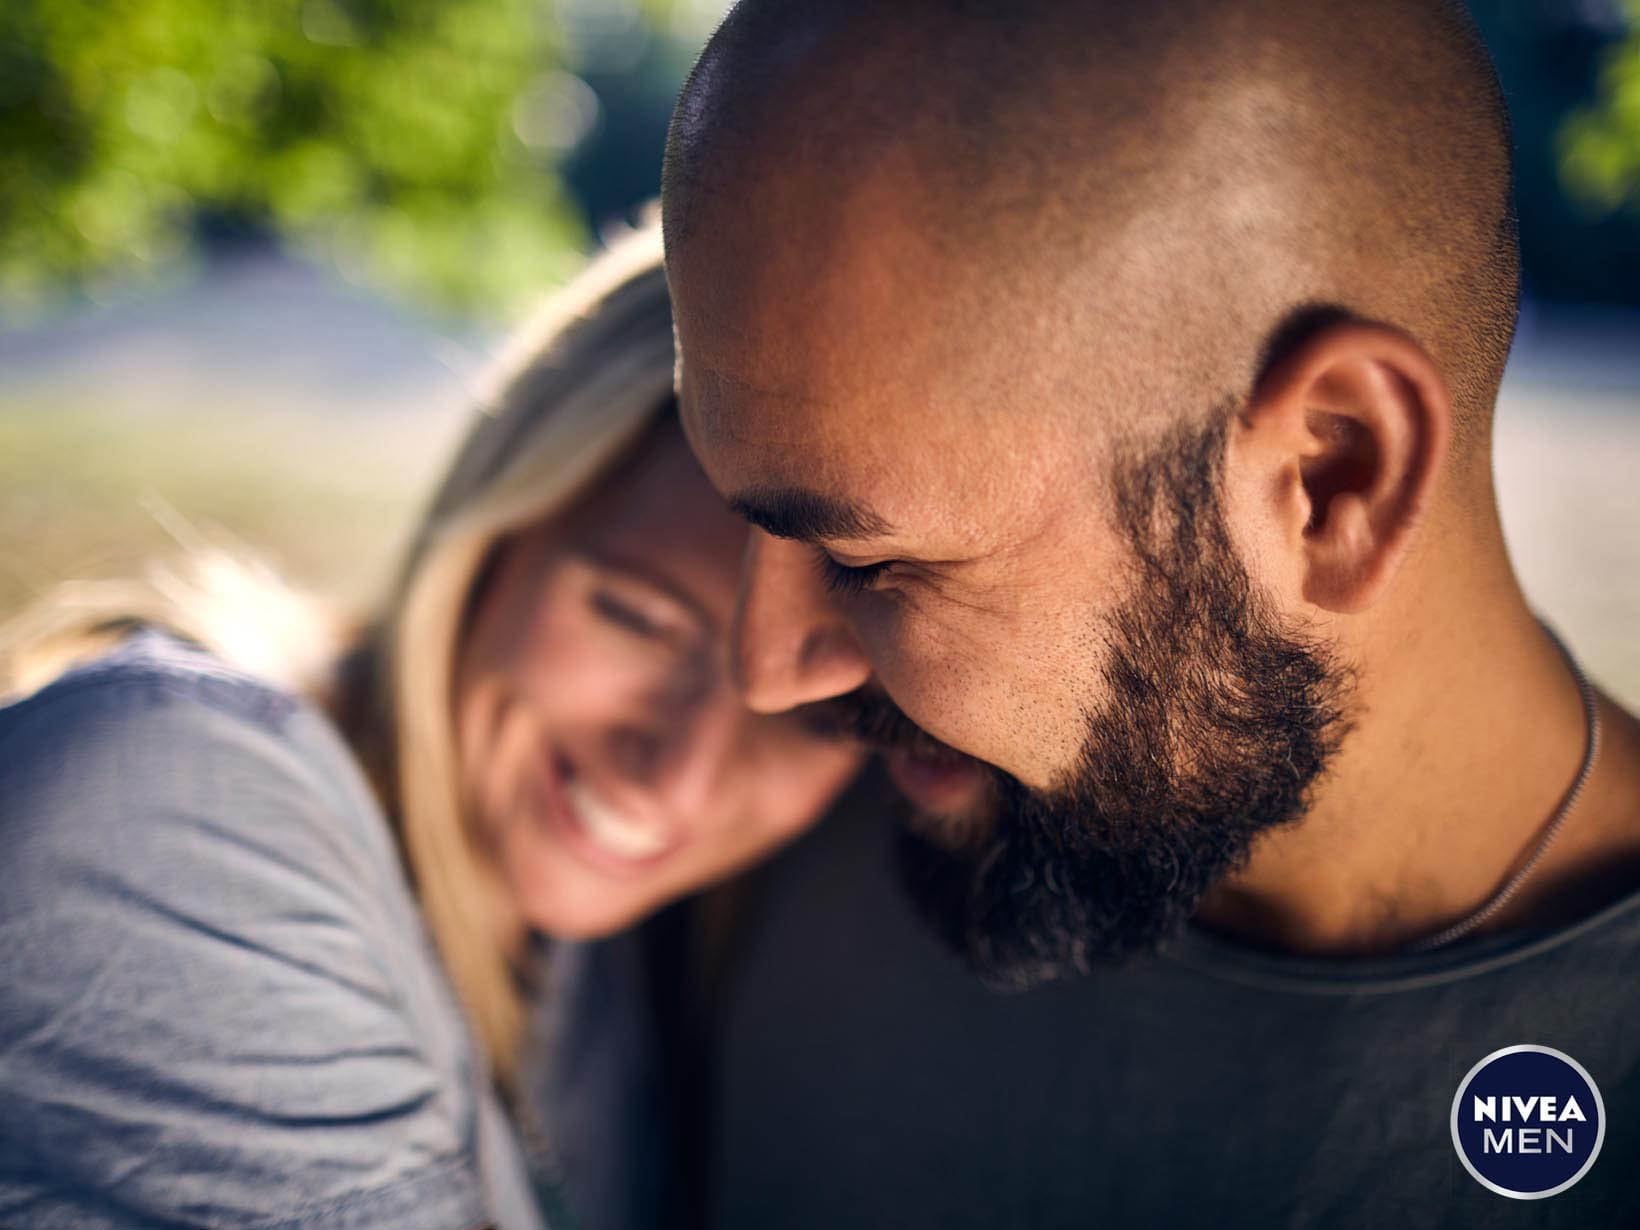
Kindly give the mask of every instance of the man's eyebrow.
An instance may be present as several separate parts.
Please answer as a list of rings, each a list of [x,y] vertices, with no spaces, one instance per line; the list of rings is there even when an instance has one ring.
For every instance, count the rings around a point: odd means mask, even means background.
[[[893,529],[884,518],[862,504],[825,495],[805,488],[782,487],[778,488],[754,488],[731,497],[729,503],[732,510],[755,526],[776,537],[804,541],[871,538],[889,534]]]

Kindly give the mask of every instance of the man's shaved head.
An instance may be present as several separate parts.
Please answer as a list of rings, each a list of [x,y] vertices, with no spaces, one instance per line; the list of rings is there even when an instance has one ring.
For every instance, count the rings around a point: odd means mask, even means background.
[[[663,183],[663,212],[679,349],[681,416],[705,471],[753,526],[735,632],[737,664],[747,703],[769,711],[831,699],[839,722],[877,744],[916,813],[902,833],[907,887],[978,967],[1013,986],[1155,945],[1311,813],[1335,766],[1361,746],[1386,680],[1410,678],[1404,655],[1442,607],[1466,636],[1487,608],[1478,579],[1507,572],[1487,465],[1490,416],[1513,331],[1518,284],[1506,120],[1492,70],[1465,14],[1444,0],[742,0],[707,47],[676,111]]]
[[[790,245],[813,248],[866,216],[860,202],[886,200],[952,283],[949,325],[977,328],[1001,310],[1052,315],[1060,332],[1121,330],[1147,371],[1131,388],[1115,390],[1127,413],[1140,421],[1244,398],[1282,330],[1302,309],[1333,309],[1405,329],[1434,356],[1454,394],[1459,447],[1482,443],[1515,323],[1518,277],[1505,110],[1488,58],[1467,15],[1447,0],[1368,0],[1346,5],[1280,0],[1160,0],[1146,4],[1015,0],[742,0],[708,45],[681,98],[669,143],[663,190],[669,261],[677,261],[716,202],[738,193],[788,231]]]

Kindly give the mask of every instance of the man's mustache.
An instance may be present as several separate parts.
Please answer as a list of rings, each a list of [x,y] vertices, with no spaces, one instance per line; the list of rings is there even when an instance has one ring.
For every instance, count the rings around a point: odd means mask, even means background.
[[[880,691],[862,689],[846,695],[806,705],[796,711],[806,730],[822,738],[857,740],[878,751],[897,750],[931,758],[958,758],[964,755],[930,735],[908,718],[888,696]]]

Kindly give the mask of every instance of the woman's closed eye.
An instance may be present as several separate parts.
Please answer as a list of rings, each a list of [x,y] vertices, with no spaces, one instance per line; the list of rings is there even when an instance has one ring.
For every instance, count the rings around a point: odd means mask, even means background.
[[[596,590],[591,594],[590,602],[594,611],[607,622],[640,638],[659,641],[669,641],[671,637],[667,629],[631,604],[623,601],[608,591]]]

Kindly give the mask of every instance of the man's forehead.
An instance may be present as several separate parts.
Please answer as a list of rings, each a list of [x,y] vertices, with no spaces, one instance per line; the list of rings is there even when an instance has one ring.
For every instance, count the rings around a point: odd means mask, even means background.
[[[868,238],[793,258],[794,245],[737,238],[703,244],[672,270],[680,360],[679,393],[692,437],[698,445],[783,440],[796,444],[846,444],[851,434],[868,426],[881,433],[927,417],[949,426],[970,412],[969,395],[989,382],[982,369],[1007,348],[1005,335],[976,333],[973,316],[932,264],[885,252]]]
[[[772,391],[785,385],[782,369],[756,370],[762,357],[827,345],[870,346],[876,341],[939,346],[945,331],[938,310],[973,274],[952,260],[921,202],[927,197],[910,174],[881,164],[859,169],[846,183],[818,182],[801,167],[767,169],[760,178],[746,174],[698,205],[698,225],[668,248],[668,272],[679,314],[680,336],[688,353],[704,348],[719,359],[713,366]]]
[[[687,439],[714,484],[729,498],[742,498],[750,491],[839,491],[853,488],[882,470],[881,455],[904,424],[885,416],[873,431],[867,427],[871,416],[846,396],[805,393],[789,387],[769,387],[711,367],[691,365],[686,359],[680,371],[680,416]]]
[[[689,439],[714,485],[731,498],[750,486],[795,488],[866,499],[890,522],[912,526],[922,520],[913,498],[937,509],[1001,480],[1030,484],[1076,460],[1059,438],[1070,419],[1084,432],[1097,408],[1100,336],[1089,336],[1090,308],[1109,283],[1075,286],[1067,303],[1063,265],[1044,278],[1016,263],[1004,270],[954,254],[907,203],[904,176],[866,175],[828,199],[800,201],[787,192],[716,201],[684,244],[668,254],[680,353],[679,402]],[[1111,347],[1131,340],[1106,334]]]
[[[961,557],[1029,531],[1034,517],[1049,510],[1053,490],[1068,488],[1061,476],[1076,460],[1047,433],[1009,421],[1009,415],[977,416],[966,410],[941,415],[928,399],[880,397],[851,402],[790,395],[763,399],[754,385],[710,376],[701,382],[714,396],[681,398],[685,430],[711,482],[745,519],[774,534],[809,541],[866,542],[905,547],[928,558]]]
[[[703,430],[730,432],[721,410],[749,401],[799,417],[890,403],[901,416],[927,410],[943,419],[977,405],[989,414],[1091,405],[1088,386],[1152,368],[1137,355],[1160,359],[1189,332],[1155,293],[1155,270],[1177,264],[1166,227],[1110,235],[1111,244],[1041,251],[1026,243],[983,251],[966,251],[894,195],[894,179],[878,176],[876,186],[852,184],[835,199],[803,205],[782,198],[771,206],[761,197],[713,202],[710,219],[668,257],[691,414]],[[760,433],[778,424],[759,422]]]
[[[819,398],[803,393],[799,388],[755,381],[707,363],[685,361],[679,367],[679,392],[680,414],[687,437],[698,452],[702,444],[724,447],[745,443],[771,444],[787,438],[800,440],[808,412],[818,410],[822,404]]]

